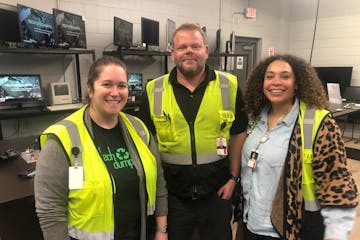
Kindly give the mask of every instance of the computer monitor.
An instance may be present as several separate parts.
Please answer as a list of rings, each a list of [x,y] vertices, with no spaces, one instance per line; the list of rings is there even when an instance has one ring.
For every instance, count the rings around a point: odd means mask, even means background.
[[[41,102],[44,100],[43,95],[41,89],[41,79],[39,74],[0,74],[0,103],[7,105],[16,104],[20,104],[26,103],[37,102]]]
[[[86,49],[87,45],[86,42],[86,38],[85,23],[83,20],[82,16],[72,13],[57,9],[53,8],[53,19],[55,27],[55,36],[56,42],[59,47],[72,48],[82,48]]]
[[[360,86],[351,86],[346,88],[343,96],[346,100],[347,101],[355,102],[360,103]]]
[[[133,42],[133,23],[127,21],[118,17],[114,16],[114,29],[113,42],[118,48],[118,50],[121,50],[121,48],[128,48],[132,46]]]
[[[48,84],[49,102],[50,105],[64,104],[68,104],[72,103],[72,99],[71,92],[70,84],[67,82],[53,82]]]
[[[344,95],[345,89],[351,85],[352,71],[353,67],[314,67],[319,77],[325,88],[326,90],[327,86],[327,83],[339,83],[340,87],[341,95]]]
[[[9,42],[20,42],[20,33],[18,21],[17,7],[16,6],[0,3],[0,46],[2,43]]]
[[[174,33],[176,29],[176,23],[172,20],[168,18],[167,21],[167,23],[166,28],[167,26],[166,36],[167,50],[170,51],[171,51],[172,45],[172,38]]]
[[[142,43],[147,45],[146,46],[146,47],[151,46],[159,46],[159,22],[154,20],[142,17],[141,18],[141,29]]]
[[[129,73],[128,76],[128,86],[129,92],[142,92],[143,90],[143,77],[141,73]]]
[[[55,46],[54,29],[54,24],[52,14],[38,10],[33,8],[18,4],[17,6],[21,40],[25,43],[32,44],[38,46]]]

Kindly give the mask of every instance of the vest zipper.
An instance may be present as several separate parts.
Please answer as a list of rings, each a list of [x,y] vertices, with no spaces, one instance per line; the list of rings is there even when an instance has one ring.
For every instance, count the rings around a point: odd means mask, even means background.
[[[190,131],[191,149],[192,164],[193,170],[193,176],[195,181],[193,187],[193,191],[192,198],[193,200],[198,199],[197,184],[197,174],[196,170],[197,164],[197,160],[196,147],[195,140],[194,123],[192,122],[188,122]]]

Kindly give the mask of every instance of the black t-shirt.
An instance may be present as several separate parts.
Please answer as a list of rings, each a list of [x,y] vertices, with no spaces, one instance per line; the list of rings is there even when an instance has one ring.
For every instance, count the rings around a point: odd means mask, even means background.
[[[115,181],[116,191],[113,196],[114,208],[114,213],[115,239],[128,240],[136,240],[140,239],[141,213],[139,195],[139,180],[135,166],[134,166],[123,137],[119,123],[112,129],[105,129],[99,126],[93,121],[92,122],[94,137],[94,141],[99,152],[107,168],[109,173]]]

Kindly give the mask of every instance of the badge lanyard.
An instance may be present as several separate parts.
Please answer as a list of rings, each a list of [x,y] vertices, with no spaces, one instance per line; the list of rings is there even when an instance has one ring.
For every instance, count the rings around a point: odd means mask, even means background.
[[[258,156],[258,149],[260,145],[261,144],[266,142],[269,138],[269,134],[267,131],[264,136],[261,137],[259,142],[256,146],[255,149],[252,150],[250,154],[250,158],[247,165],[251,168],[254,169],[256,168],[256,163]]]
[[[83,178],[84,180],[83,166],[80,166],[78,156],[79,158],[80,149],[77,147],[73,147],[71,150],[72,153],[74,157],[74,166],[70,166],[69,169],[69,182],[68,182],[70,191],[71,190],[74,189],[82,189],[83,187]]]

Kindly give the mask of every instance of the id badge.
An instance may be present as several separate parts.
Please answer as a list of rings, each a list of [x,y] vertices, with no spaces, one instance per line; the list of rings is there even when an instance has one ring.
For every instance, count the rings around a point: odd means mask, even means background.
[[[82,189],[83,187],[83,178],[84,180],[83,172],[83,168],[82,166],[72,167],[74,166],[70,167],[69,168],[69,190],[78,189]]]
[[[248,162],[248,167],[249,167],[253,169],[257,168],[256,167],[256,161],[258,156],[258,152],[254,150],[252,152],[251,150],[250,158]]]
[[[226,138],[220,138],[220,137],[216,139],[217,153],[217,155],[222,156],[226,156],[228,155],[227,142]]]

